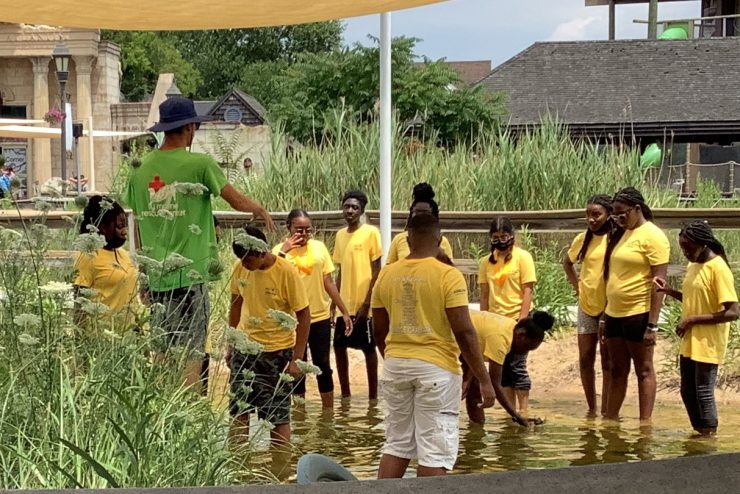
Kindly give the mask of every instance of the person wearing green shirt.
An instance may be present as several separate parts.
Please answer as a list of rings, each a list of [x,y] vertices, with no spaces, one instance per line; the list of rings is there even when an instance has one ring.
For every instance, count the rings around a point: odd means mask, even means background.
[[[217,278],[223,270],[219,264],[211,200],[219,195],[236,210],[251,213],[265,222],[268,230],[274,230],[274,224],[269,214],[261,204],[241,194],[229,183],[216,161],[210,156],[189,151],[199,124],[209,118],[197,115],[193,102],[185,97],[171,97],[159,105],[160,121],[149,130],[153,132],[164,132],[165,136],[161,147],[145,156],[138,167],[132,169],[123,201],[132,208],[136,217],[141,244],[141,253],[137,257],[142,270],[147,275],[149,301],[152,305],[152,326],[164,335],[163,350],[174,346],[183,347],[191,352],[184,371],[184,382],[189,385],[198,385],[204,348],[208,326],[209,310],[207,283]]]

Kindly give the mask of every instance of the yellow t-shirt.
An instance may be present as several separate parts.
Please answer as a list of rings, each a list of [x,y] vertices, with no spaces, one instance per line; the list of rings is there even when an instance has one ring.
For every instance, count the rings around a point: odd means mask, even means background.
[[[265,352],[271,352],[292,348],[295,344],[295,331],[282,328],[278,322],[268,316],[268,309],[278,310],[294,316],[296,312],[309,306],[309,301],[298,271],[288,260],[278,257],[274,265],[265,270],[250,271],[242,266],[241,261],[237,261],[234,265],[230,286],[231,293],[242,297],[242,306],[238,329],[242,330],[253,340],[265,346]]]
[[[582,262],[579,277],[579,304],[584,313],[593,317],[601,316],[606,306],[606,284],[603,274],[604,260],[608,239],[608,235],[594,235],[591,240]],[[584,232],[575,237],[567,255],[571,262],[576,264],[578,255],[584,243],[586,233]]]
[[[457,374],[462,374],[459,360],[460,352],[445,311],[446,308],[467,307],[468,303],[467,287],[462,274],[456,269],[432,258],[405,259],[387,266],[382,269],[375,286],[372,297],[372,308],[385,308],[389,315],[390,323],[389,333],[386,339],[386,357],[392,357],[422,360]]]
[[[401,259],[405,259],[410,253],[410,249],[408,243],[408,231],[403,231],[394,237],[390,246],[387,257],[386,264],[390,264]],[[441,250],[451,259],[453,258],[453,250],[447,238],[443,236],[440,245]]]
[[[499,259],[499,252],[494,253],[496,264],[490,264],[488,255],[480,260],[478,284],[488,284],[489,290],[489,311],[514,319],[518,320],[523,302],[523,285],[537,282],[533,257],[526,251],[516,246],[512,250],[510,261],[504,263],[503,258]]]
[[[372,263],[381,257],[382,253],[380,233],[376,227],[365,224],[359,227],[355,232],[349,233],[346,227],[337,232],[332,260],[341,267],[341,280],[340,295],[346,306],[351,316],[356,314],[366,299],[372,278]]]
[[[513,319],[493,313],[471,310],[470,315],[478,336],[478,340],[484,357],[502,366],[506,356],[511,350],[515,326],[518,323]]]
[[[312,323],[328,319],[331,300],[324,286],[324,277],[334,271],[334,265],[328,250],[323,242],[311,238],[305,246],[293,249],[286,254],[286,259],[292,263],[298,270],[308,297]],[[273,253],[277,255],[282,247],[282,242],[274,247]]]
[[[723,303],[738,302],[733,275],[726,263],[721,257],[717,257],[703,264],[689,263],[683,285],[682,318],[699,315],[721,312],[724,308]],[[730,328],[730,323],[694,326],[683,336],[680,347],[680,354],[699,362],[715,364],[721,364],[725,356]]]
[[[650,312],[650,302],[652,287],[652,276],[651,267],[668,264],[670,255],[670,244],[664,232],[652,222],[647,222],[635,229],[627,231],[616,245],[612,253],[610,261],[609,275],[606,286],[607,303],[606,314],[612,317],[626,317]]]
[[[74,280],[74,285],[81,287],[94,289],[97,293],[93,300],[109,307],[112,312],[117,312],[133,305],[138,305],[138,295],[137,284],[138,270],[126,249],[118,249],[112,250],[98,249],[95,254],[78,253],[74,266],[76,273]]]

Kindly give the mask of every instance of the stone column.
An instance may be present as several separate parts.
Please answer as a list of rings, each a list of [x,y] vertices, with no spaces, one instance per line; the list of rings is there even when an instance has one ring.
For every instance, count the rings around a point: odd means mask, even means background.
[[[33,139],[31,156],[28,165],[28,194],[31,198],[36,195],[39,187],[52,177],[51,148],[51,139]],[[42,119],[49,109],[49,88],[48,84],[50,57],[31,57],[34,78],[33,114],[33,119]]]
[[[77,102],[77,107],[73,109],[74,118],[75,122],[82,122],[85,130],[89,130],[89,119],[92,115],[92,84],[91,80],[92,66],[94,61],[93,57],[85,56],[75,56],[73,59],[75,63],[76,76]],[[80,173],[84,175],[89,180],[91,176],[91,168],[88,137],[81,137],[78,141],[78,150],[80,162]],[[76,175],[76,166],[74,172],[69,174],[71,176]]]

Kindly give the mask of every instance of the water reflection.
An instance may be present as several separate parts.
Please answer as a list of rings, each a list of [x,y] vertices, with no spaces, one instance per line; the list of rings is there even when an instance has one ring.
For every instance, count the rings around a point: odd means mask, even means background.
[[[663,406],[656,410],[652,425],[639,423],[636,410],[625,407],[626,419],[618,423],[609,423],[583,416],[581,402],[539,402],[536,413],[547,418],[546,424],[532,429],[523,429],[511,422],[500,409],[488,412],[486,426],[470,425],[464,414],[461,418],[460,451],[455,473],[492,472],[508,470],[535,469],[670,458],[675,457],[740,451],[740,439],[730,427],[721,428],[719,436],[709,439],[692,439],[684,410],[679,405]],[[308,401],[304,407],[294,407],[293,452],[279,459],[288,466],[281,470],[272,469],[273,475],[281,480],[295,477],[295,463],[302,454],[310,452],[324,454],[340,462],[361,479],[375,478],[383,440],[383,405],[371,405],[365,400],[355,398],[338,404],[334,413],[322,413],[320,403]],[[719,412],[725,424],[739,423],[740,411],[726,407]],[[272,457],[266,452],[250,463],[266,466]]]

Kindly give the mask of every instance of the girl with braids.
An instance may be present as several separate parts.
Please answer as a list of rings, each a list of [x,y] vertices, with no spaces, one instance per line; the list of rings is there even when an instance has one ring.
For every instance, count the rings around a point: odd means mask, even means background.
[[[631,363],[633,363],[637,375],[640,416],[640,420],[650,420],[653,411],[656,392],[656,377],[653,362],[653,356],[658,328],[657,324],[664,297],[653,285],[652,279],[656,277],[665,279],[670,255],[670,246],[666,235],[652,222],[653,214],[640,192],[631,186],[620,190],[614,197],[612,218],[620,228],[609,240],[606,250],[604,265],[604,275],[606,282],[605,336],[611,369],[611,380],[607,401],[606,418],[617,420],[626,394]]]
[[[330,357],[332,322],[330,315],[330,305],[334,305],[340,310],[345,327],[352,330],[352,320],[331,275],[335,269],[330,253],[324,243],[313,238],[313,225],[309,215],[304,209],[294,209],[288,214],[287,223],[289,238],[274,247],[273,254],[286,259],[297,268],[308,296],[311,319],[308,340],[311,359],[321,370],[321,374],[316,376],[323,409],[328,410],[333,409],[334,397],[334,385]],[[305,398],[305,377],[300,377],[292,393],[300,398]]]
[[[491,249],[490,255],[481,259],[478,280],[481,293],[480,311],[489,311],[518,321],[526,318],[530,313],[536,276],[534,263],[531,254],[515,245],[515,232],[513,224],[509,218],[499,217],[492,222],[490,230]],[[518,402],[520,411],[525,412],[528,408],[529,394],[531,383],[527,369],[527,353],[521,354],[510,353],[506,358],[502,373],[502,383],[511,403]]]
[[[439,219],[439,207],[434,199],[435,193],[431,185],[427,183],[419,183],[414,186],[413,191],[413,201],[410,208],[409,216],[407,223],[415,216],[422,213],[431,214]],[[386,264],[390,264],[399,260],[404,259],[409,255],[410,251],[408,243],[408,232],[405,230],[393,238],[387,257]],[[440,248],[449,258],[453,258],[453,253],[452,248],[447,238],[442,236]]]
[[[682,316],[676,332],[682,338],[680,349],[681,395],[693,428],[701,435],[710,435],[716,432],[718,421],[714,392],[718,368],[726,353],[730,323],[740,318],[740,310],[732,273],[728,266],[724,248],[705,221],[694,221],[682,229],[679,235],[679,245],[689,263],[681,292],[671,288],[663,277],[655,277],[654,282],[658,290],[682,302]]]
[[[580,375],[589,410],[589,415],[596,415],[596,389],[594,369],[597,345],[600,347],[602,374],[602,391],[601,414],[605,413],[610,379],[608,355],[603,340],[603,333],[600,328],[606,303],[606,286],[603,274],[605,253],[608,240],[614,228],[614,223],[611,219],[612,207],[612,198],[606,195],[594,195],[588,201],[586,210],[587,230],[574,239],[563,261],[563,266],[568,280],[575,290],[578,297],[577,331],[578,339]],[[581,264],[580,275],[575,274],[574,264]]]
[[[121,206],[110,198],[97,195],[91,197],[83,212],[83,218],[80,228],[80,234],[99,234],[105,238],[105,244],[102,248],[88,252],[79,253],[74,266],[76,274],[74,284],[77,289],[86,288],[94,290],[95,294],[91,299],[107,306],[112,313],[120,314],[128,307],[138,303],[137,282],[138,271],[129,254],[123,247],[127,238],[127,217]],[[122,324],[124,320],[116,319],[116,324]],[[124,332],[127,328],[115,328]]]

